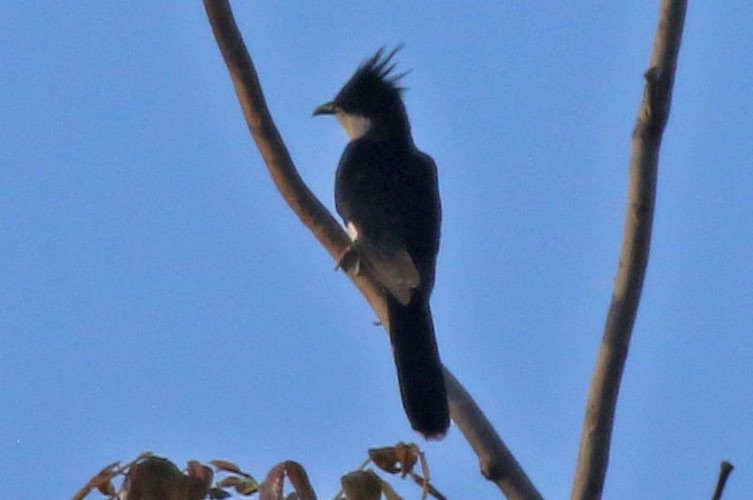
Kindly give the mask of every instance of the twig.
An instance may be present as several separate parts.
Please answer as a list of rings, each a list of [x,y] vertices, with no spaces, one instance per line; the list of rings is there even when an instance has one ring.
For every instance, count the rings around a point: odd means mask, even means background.
[[[655,198],[658,160],[662,135],[668,118],[675,71],[687,4],[686,0],[663,0],[658,27],[649,69],[645,74],[646,84],[634,131],[631,156],[629,197],[620,262],[601,346],[589,394],[572,494],[573,499],[597,499],[601,497],[608,462],[612,428],[620,383],[639,302],[649,255]]]
[[[275,183],[288,204],[335,260],[339,260],[347,250],[349,241],[341,227],[301,180],[267,108],[253,64],[234,20],[228,0],[203,0],[204,5],[217,42],[229,71],[249,129]],[[490,437],[488,441],[471,443],[481,460],[482,469],[487,477],[494,480],[508,498],[517,499],[535,499],[541,497],[481,411],[454,376],[445,367],[445,374],[452,417],[465,435]],[[376,283],[363,267],[358,275],[348,271],[348,275],[370,304],[382,325],[388,330],[389,326],[384,299]],[[465,396],[462,400],[453,400],[459,395]]]
[[[713,495],[712,500],[721,500],[724,489],[727,481],[734,467],[731,463],[726,461],[722,461],[721,463],[719,476],[717,484]]]

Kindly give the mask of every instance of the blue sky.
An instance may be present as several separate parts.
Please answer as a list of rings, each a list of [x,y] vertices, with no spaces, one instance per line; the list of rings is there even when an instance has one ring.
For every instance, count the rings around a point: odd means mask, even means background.
[[[175,460],[229,458],[262,477],[279,460],[296,459],[306,467],[322,499],[339,489],[339,476],[360,464],[368,447],[418,439],[402,413],[388,341],[365,302],[285,205],[272,183],[250,138],[199,0],[154,2],[0,2],[0,392],[0,461],[5,499],[68,499],[100,466],[150,450]],[[630,139],[656,26],[658,2],[566,2],[549,4],[428,2],[235,2],[237,18],[259,71],[270,108],[305,181],[332,209],[334,169],[346,139],[334,119],[310,118],[313,107],[331,98],[360,62],[379,47],[404,43],[398,68],[412,70],[404,82],[416,143],[438,163],[444,208],[443,239],[433,306],[443,360],[472,393],[547,499],[569,496],[589,380],[604,323],[621,243]],[[753,38],[750,3],[732,0],[725,9],[706,1],[689,8],[670,120],[662,150],[652,255],[619,403],[605,498],[709,498],[722,458],[736,464],[725,499],[746,499],[753,490],[753,140]],[[454,427],[444,442],[425,444],[436,486],[451,498],[499,498],[497,490],[480,477],[476,458]]]

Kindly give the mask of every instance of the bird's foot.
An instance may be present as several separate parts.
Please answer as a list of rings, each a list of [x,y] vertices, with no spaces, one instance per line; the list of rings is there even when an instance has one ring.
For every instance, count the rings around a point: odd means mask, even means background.
[[[352,245],[348,245],[347,249],[343,253],[338,260],[335,267],[336,271],[341,269],[347,272],[352,270],[357,276],[360,272],[360,257],[358,253]]]

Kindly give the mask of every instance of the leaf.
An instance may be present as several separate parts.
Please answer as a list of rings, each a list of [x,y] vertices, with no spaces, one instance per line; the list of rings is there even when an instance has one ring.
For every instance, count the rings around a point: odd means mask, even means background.
[[[252,478],[245,478],[240,480],[240,484],[238,484],[235,488],[238,493],[245,496],[249,496],[259,491],[260,487],[259,483]]]
[[[111,480],[107,480],[97,484],[96,487],[97,490],[104,495],[109,496],[113,495],[117,493],[117,491],[114,485]]]
[[[374,463],[381,469],[392,474],[401,472],[403,477],[412,472],[415,465],[419,461],[420,450],[416,444],[406,444],[401,442],[392,447],[375,448],[369,450],[369,456]]]
[[[103,495],[111,495],[115,493],[114,488],[111,481],[117,473],[117,468],[120,462],[115,462],[109,465],[104,468],[95,476],[89,481],[89,487],[98,489]]]
[[[370,470],[362,471],[361,470],[352,472],[341,477],[341,483],[345,497],[349,500],[379,500],[382,493],[382,486],[381,481],[374,471]]]
[[[373,448],[368,450],[369,456],[376,466],[385,471],[394,474],[401,471],[397,465],[398,461],[394,446],[389,447]]]
[[[217,486],[224,488],[225,487],[230,487],[235,488],[241,484],[242,479],[237,476],[228,476],[217,482]]]
[[[189,461],[187,464],[187,468],[188,476],[196,478],[202,480],[207,487],[210,486],[213,480],[214,473],[213,473],[212,469],[204,465],[197,461]]]
[[[236,473],[243,474],[239,466],[232,462],[224,460],[218,460],[213,460],[209,462],[212,465],[219,471]]]
[[[287,474],[296,492],[301,500],[316,500],[316,495],[306,473],[305,469],[298,463],[293,461],[284,462]]]
[[[212,487],[208,493],[211,500],[223,500],[231,497],[231,494],[221,488],[216,487]]]
[[[252,478],[241,477],[233,475],[224,478],[217,483],[217,486],[224,488],[229,487],[234,488],[240,495],[248,496],[259,491],[260,485]]]
[[[421,453],[419,447],[414,444],[397,443],[396,448],[396,453],[400,462],[403,473],[403,478],[408,473],[413,471],[414,467],[418,461]]]
[[[285,473],[285,468],[284,463],[280,463],[270,470],[266,478],[260,485],[260,496],[259,500],[282,500],[282,492]]]
[[[127,478],[128,498],[140,499],[157,498],[174,498],[181,490],[181,479],[185,477],[175,465],[167,459],[156,457],[151,457],[131,466]]]

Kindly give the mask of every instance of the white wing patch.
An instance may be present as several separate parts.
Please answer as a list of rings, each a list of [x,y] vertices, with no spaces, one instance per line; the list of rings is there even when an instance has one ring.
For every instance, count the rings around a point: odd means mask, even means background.
[[[349,221],[346,224],[346,231],[351,240],[351,241],[355,242],[358,238],[360,233],[359,233],[358,229],[353,222]]]

